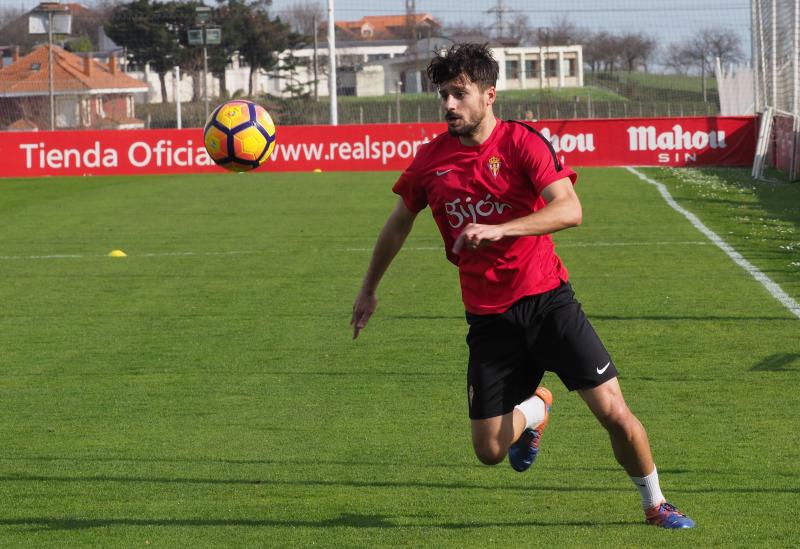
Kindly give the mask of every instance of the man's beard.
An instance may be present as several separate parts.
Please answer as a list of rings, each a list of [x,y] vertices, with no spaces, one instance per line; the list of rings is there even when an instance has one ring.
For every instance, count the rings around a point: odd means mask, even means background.
[[[457,118],[462,122],[462,126],[458,128],[453,127],[448,124],[448,132],[451,136],[460,137],[471,137],[476,134],[486,115],[486,111],[483,111],[476,117],[472,123],[469,123],[462,117]]]
[[[482,120],[480,120],[470,124],[465,123],[459,128],[453,127],[448,124],[448,132],[451,136],[460,137],[470,137],[474,135]]]

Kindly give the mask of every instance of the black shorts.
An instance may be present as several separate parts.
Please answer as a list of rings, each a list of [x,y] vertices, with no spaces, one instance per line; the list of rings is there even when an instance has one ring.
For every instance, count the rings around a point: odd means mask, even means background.
[[[569,283],[564,282],[557,288],[548,292],[520,299],[502,314],[478,315],[467,313],[469,357],[467,382],[469,413],[470,419],[482,419],[503,415],[514,410],[515,405],[532,396],[546,371],[555,372],[569,390],[595,387],[617,376],[617,371],[608,353],[583,312]]]

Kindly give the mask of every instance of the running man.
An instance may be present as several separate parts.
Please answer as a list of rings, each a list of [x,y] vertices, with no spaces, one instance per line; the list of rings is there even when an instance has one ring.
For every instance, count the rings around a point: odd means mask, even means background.
[[[429,206],[444,240],[448,260],[458,267],[467,322],[469,355],[467,379],[467,397],[474,451],[481,462],[494,466],[507,458],[516,471],[526,471],[535,461],[552,402],[551,392],[539,385],[545,371],[553,371],[570,391],[576,390],[609,434],[614,455],[638,488],[647,523],[667,528],[692,528],[695,522],[666,501],[662,494],[646,431],[625,403],[612,360],[576,300],[565,268],[555,252],[550,233],[580,225],[583,211],[573,187],[578,175],[561,163],[547,140],[527,124],[497,120],[493,113],[498,66],[486,45],[460,44],[433,58],[426,73],[437,87],[449,131],[419,149],[417,155],[392,188],[400,197],[379,235],[362,285],[354,304],[351,322],[356,339],[377,307],[376,293],[380,280],[408,236],[418,212]]]

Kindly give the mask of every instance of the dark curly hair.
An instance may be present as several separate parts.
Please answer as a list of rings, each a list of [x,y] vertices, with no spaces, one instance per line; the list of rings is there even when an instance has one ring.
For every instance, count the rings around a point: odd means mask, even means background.
[[[496,85],[499,69],[498,64],[493,57],[488,44],[462,43],[453,45],[444,55],[438,54],[431,60],[427,68],[427,74],[431,82],[437,86],[454,79],[463,74],[483,90]]]

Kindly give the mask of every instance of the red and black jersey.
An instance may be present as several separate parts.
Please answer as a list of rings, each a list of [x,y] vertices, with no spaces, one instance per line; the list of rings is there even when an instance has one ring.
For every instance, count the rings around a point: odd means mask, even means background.
[[[429,205],[443,238],[448,259],[459,268],[462,296],[466,310],[474,314],[494,314],[502,312],[521,297],[547,292],[568,279],[568,274],[556,253],[550,235],[506,238],[473,251],[463,250],[458,256],[450,252],[455,240],[468,223],[497,224],[528,215],[546,205],[540,193],[548,185],[565,177],[576,183],[576,173],[560,163],[550,143],[537,131],[523,123],[498,121],[488,140],[478,146],[464,146],[457,137],[444,134],[420,147],[415,158],[393,187],[411,211],[418,212]]]

